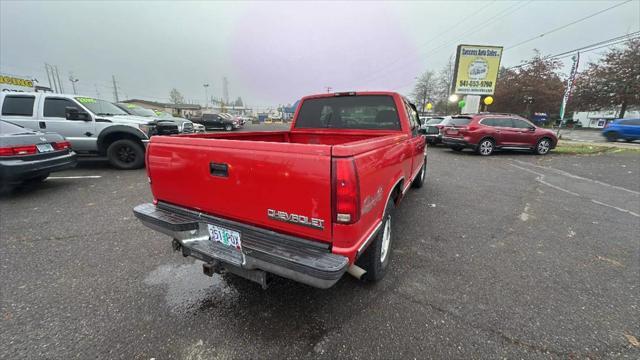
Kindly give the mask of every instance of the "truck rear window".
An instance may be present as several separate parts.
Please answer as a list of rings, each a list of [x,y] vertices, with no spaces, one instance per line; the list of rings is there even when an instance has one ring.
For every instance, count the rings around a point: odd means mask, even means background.
[[[368,95],[364,96],[345,96],[310,99],[303,101],[302,105],[297,118],[295,128],[326,128],[380,130],[401,130],[400,122],[397,110],[392,97],[384,95]]]

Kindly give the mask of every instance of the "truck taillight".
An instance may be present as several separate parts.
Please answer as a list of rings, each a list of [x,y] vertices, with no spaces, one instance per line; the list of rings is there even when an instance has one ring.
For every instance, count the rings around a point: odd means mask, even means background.
[[[72,146],[71,145],[68,141],[63,141],[59,142],[53,143],[53,146],[55,150],[63,150],[68,149]]]
[[[358,221],[360,217],[360,196],[359,181],[354,160],[351,158],[338,158],[333,160],[332,166],[333,182],[332,180],[333,190],[333,202],[334,206],[333,217],[335,222],[345,224],[352,224]]]
[[[25,155],[35,154],[37,153],[37,149],[35,145],[27,145],[27,146],[5,147],[0,147],[0,156],[4,156]]]

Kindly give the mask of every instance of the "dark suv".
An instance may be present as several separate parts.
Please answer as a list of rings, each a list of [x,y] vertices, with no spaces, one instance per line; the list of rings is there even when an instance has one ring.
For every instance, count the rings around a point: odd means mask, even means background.
[[[443,130],[442,143],[459,152],[465,148],[471,148],[479,154],[485,156],[491,155],[495,149],[508,149],[529,150],[540,155],[545,155],[557,145],[557,138],[551,130],[540,128],[520,116],[511,114],[481,113],[454,116]]]

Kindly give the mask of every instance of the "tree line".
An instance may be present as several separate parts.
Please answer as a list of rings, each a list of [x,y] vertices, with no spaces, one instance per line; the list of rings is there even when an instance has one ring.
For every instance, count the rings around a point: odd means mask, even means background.
[[[623,117],[629,107],[640,106],[640,38],[634,38],[625,43],[623,47],[610,49],[597,60],[588,63],[586,67],[577,74],[571,98],[567,108],[567,115],[572,111],[592,111],[616,109],[619,117]],[[547,113],[551,119],[558,119],[567,79],[562,72],[563,65],[561,61],[544,56],[537,50],[532,58],[515,67],[509,68],[502,67],[499,72],[493,104],[487,109],[492,112],[500,112],[513,113],[529,117],[535,112]],[[445,114],[455,113],[458,109],[456,104],[448,103],[453,75],[453,58],[438,72],[428,71],[419,76],[411,96],[419,110],[424,111],[428,102],[432,104],[434,113]]]

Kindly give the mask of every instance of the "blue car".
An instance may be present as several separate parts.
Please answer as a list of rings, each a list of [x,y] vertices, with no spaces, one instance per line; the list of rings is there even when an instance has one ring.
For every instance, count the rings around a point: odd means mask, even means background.
[[[620,138],[629,142],[636,140],[640,140],[640,119],[617,119],[610,123],[603,129],[602,134],[608,141],[618,141]]]

